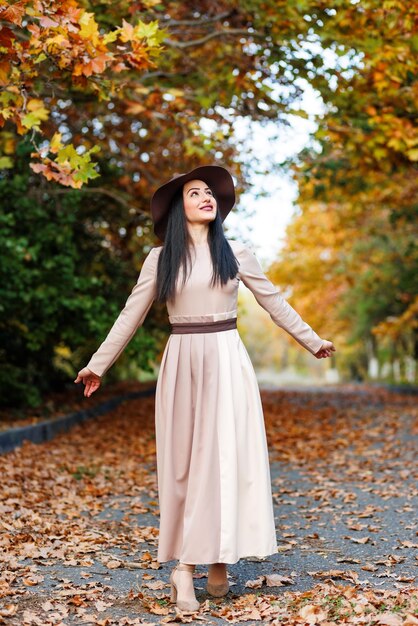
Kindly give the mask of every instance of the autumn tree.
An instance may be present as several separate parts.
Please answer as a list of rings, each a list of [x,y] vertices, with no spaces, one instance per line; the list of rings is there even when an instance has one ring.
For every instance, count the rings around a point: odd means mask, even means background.
[[[31,206],[50,207],[59,214],[79,205],[90,209],[77,215],[94,246],[98,239],[108,256],[126,268],[118,288],[122,301],[139,270],[143,256],[154,242],[149,216],[149,198],[155,186],[175,173],[209,161],[228,165],[238,181],[238,191],[245,188],[249,168],[274,168],[274,163],[259,164],[256,155],[240,154],[240,146],[234,135],[234,121],[242,116],[260,122],[273,119],[278,125],[288,124],[288,116],[303,91],[295,77],[308,79],[313,67],[322,66],[322,55],[312,49],[309,63],[300,55],[312,27],[306,16],[309,2],[287,3],[250,1],[234,2],[158,3],[154,1],[104,3],[44,0],[7,3],[0,0],[1,44],[5,54],[0,65],[0,81],[3,124],[0,139],[5,198],[17,180],[19,189]],[[32,241],[37,239],[36,222],[28,239],[10,241],[23,274],[32,272],[39,263],[50,264],[48,247],[35,258],[31,253]],[[3,311],[5,336],[17,331],[24,346],[34,329],[26,324],[12,305]],[[43,345],[69,347],[62,319],[59,333],[43,336]],[[115,311],[107,308],[97,312],[96,323],[102,337],[112,320]],[[19,221],[24,207],[14,194],[3,219]],[[72,298],[95,298],[95,289],[82,283],[72,292]],[[111,282],[108,268],[95,265],[85,271],[95,271],[100,281]],[[74,369],[83,362],[71,348],[66,364]],[[44,363],[33,354],[33,369],[48,378]],[[36,386],[32,372],[25,376],[25,384]],[[319,12],[326,17],[327,5],[315,2]],[[81,196],[73,204],[66,199],[69,192]],[[10,289],[20,290],[22,285],[11,278]],[[85,327],[80,327],[80,344],[85,336]],[[87,245],[80,239],[80,251]],[[29,289],[28,302],[34,296]]]
[[[317,119],[318,129],[314,134],[315,146],[302,152],[294,172],[299,188],[298,211],[288,229],[288,238],[279,261],[272,269],[272,276],[279,281],[292,284],[294,298],[325,335],[333,337],[344,348],[346,368],[364,378],[371,358],[377,358],[381,365],[398,362],[400,370],[396,377],[406,380],[406,367],[418,359],[418,265],[416,204],[417,186],[418,137],[416,125],[418,39],[415,31],[418,15],[416,5],[392,0],[380,3],[363,0],[357,3],[339,2],[323,30],[322,42],[335,51],[333,82],[320,90],[327,112]]]
[[[398,248],[408,287],[394,309],[395,316],[412,315],[410,268],[414,257],[401,233],[411,226],[411,200],[415,186],[406,180],[415,159],[411,126],[414,61],[410,53],[416,43],[411,33],[412,8],[385,2],[378,11],[372,2],[330,4],[307,0],[292,3],[260,0],[185,3],[131,2],[102,3],[44,0],[7,3],[0,0],[0,39],[4,55],[0,65],[2,194],[7,199],[14,184],[31,204],[60,214],[78,206],[89,209],[76,214],[93,248],[99,242],[110,263],[85,268],[107,284],[112,284],[111,263],[120,264],[119,302],[123,300],[136,277],[145,253],[154,242],[149,215],[149,199],[153,189],[172,174],[209,161],[228,165],[238,182],[238,192],[246,187],[250,168],[273,170],[277,163],[259,164],[256,154],[244,155],[234,133],[234,122],[242,117],[262,123],[273,119],[279,129],[296,110],[305,80],[320,92],[329,109],[315,140],[321,144],[321,156],[311,150],[303,154],[297,174],[301,190],[301,209],[315,212],[318,249],[312,247],[313,216],[301,220],[300,230],[311,245],[306,264],[295,237],[288,238],[306,274],[301,270],[295,292],[312,307],[312,283],[328,285],[315,293],[315,301],[343,302],[358,285],[359,268],[370,262],[367,250],[347,250],[354,234],[370,242],[370,235],[382,222],[394,224],[400,231]],[[49,262],[48,245],[36,258],[31,256],[32,241],[14,240],[12,228],[8,236],[24,275]],[[44,345],[58,346],[70,355],[59,367],[76,368],[84,362],[65,336],[63,322],[61,335],[44,336]],[[12,307],[4,310],[3,333],[19,332],[24,345],[33,331]],[[360,329],[342,312],[334,317],[338,331],[359,336]],[[102,337],[114,317],[113,308],[97,311],[96,329]],[[19,219],[24,206],[14,194],[4,213],[4,220]],[[363,314],[363,327],[369,329],[388,319],[383,305],[373,315]],[[325,48],[341,56],[342,66],[330,69],[322,52]],[[95,290],[80,283],[72,298],[96,298]],[[81,238],[73,253],[85,250],[87,240]],[[18,292],[22,285],[9,276],[10,288]],[[35,221],[29,239],[40,239]],[[298,267],[293,254],[293,266],[282,264],[283,271]],[[32,375],[27,375],[25,385],[35,385]],[[286,276],[277,274],[278,281],[286,285]],[[393,39],[400,22],[402,35]],[[40,358],[38,371],[46,373]],[[385,266],[392,268],[389,252]],[[366,213],[365,204],[376,208]],[[397,200],[388,204],[390,193]],[[337,211],[328,210],[336,202]],[[34,296],[29,288],[28,301]]]

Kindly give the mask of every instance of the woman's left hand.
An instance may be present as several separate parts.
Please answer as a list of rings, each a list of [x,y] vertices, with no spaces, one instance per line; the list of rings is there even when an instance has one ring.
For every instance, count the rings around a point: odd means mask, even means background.
[[[331,356],[333,351],[336,351],[336,349],[332,342],[327,340],[324,340],[321,348],[314,356],[319,359],[320,358],[325,358]]]

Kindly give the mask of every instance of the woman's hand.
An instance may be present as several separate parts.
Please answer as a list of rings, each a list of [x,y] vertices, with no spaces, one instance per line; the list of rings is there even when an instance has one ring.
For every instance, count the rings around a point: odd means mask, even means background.
[[[77,377],[74,381],[76,383],[83,382],[85,386],[84,392],[84,396],[89,397],[100,387],[101,383],[101,377],[97,375],[90,370],[86,367],[85,367],[79,371]]]
[[[336,351],[336,349],[331,341],[324,340],[321,348],[314,356],[319,359],[320,358],[325,358],[331,356],[333,351]]]

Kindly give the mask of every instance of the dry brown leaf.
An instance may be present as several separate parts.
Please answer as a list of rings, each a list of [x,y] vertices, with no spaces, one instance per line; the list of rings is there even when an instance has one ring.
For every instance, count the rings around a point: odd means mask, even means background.
[[[175,616],[169,616],[161,619],[160,623],[170,624],[171,623],[193,623],[196,621],[207,621],[205,617],[196,613],[196,612],[192,613],[184,612],[180,611],[176,606],[175,609]]]
[[[365,571],[373,572],[378,570],[378,568],[377,566],[372,564],[373,563],[366,563],[360,568]]]
[[[261,576],[256,579],[247,581],[244,586],[248,588],[261,588],[264,582],[264,576]]]
[[[55,605],[53,604],[48,600],[41,604],[42,609],[45,611],[50,611],[55,609]]]
[[[155,581],[147,582],[143,583],[143,586],[153,590],[159,590],[164,588],[170,586],[170,585],[161,580],[153,580]]]
[[[85,599],[82,596],[78,595],[74,595],[67,600],[68,604],[73,604],[78,607],[83,606],[88,606],[88,604]]]
[[[147,608],[151,613],[159,615],[166,615],[169,613],[169,609],[167,606],[163,606],[155,602],[150,602],[147,607]]]
[[[403,622],[402,618],[397,614],[390,612],[385,612],[378,616],[375,623],[384,626],[402,626]]]
[[[254,607],[247,613],[246,614],[246,621],[253,620],[260,621],[262,618],[260,611],[255,607]]]
[[[353,563],[356,564],[361,563],[361,560],[357,558],[348,556],[344,557],[336,559],[337,562]]]
[[[298,615],[308,624],[313,625],[318,624],[326,620],[328,615],[327,612],[319,607],[312,604],[307,604],[299,610]]]
[[[97,611],[101,612],[105,610],[109,607],[113,605],[113,603],[105,602],[101,600],[97,600],[94,604],[95,607]]]
[[[338,578],[351,581],[357,583],[359,577],[358,573],[352,570],[328,570],[326,571],[320,571],[314,572],[308,571],[307,573],[312,576],[316,578]]]
[[[9,617],[15,615],[17,611],[18,607],[16,604],[7,604],[2,607],[0,607],[0,616],[7,617]]]
[[[295,582],[292,578],[273,573],[273,574],[266,575],[264,576],[266,584],[269,587],[276,586],[293,585]]]
[[[44,576],[40,575],[32,575],[29,577],[23,578],[22,582],[26,585],[29,586],[33,586],[38,584],[44,580]]]

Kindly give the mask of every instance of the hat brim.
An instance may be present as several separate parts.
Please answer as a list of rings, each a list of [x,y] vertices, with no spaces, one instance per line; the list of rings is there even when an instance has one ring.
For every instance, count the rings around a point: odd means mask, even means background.
[[[187,173],[176,176],[165,183],[158,188],[153,195],[151,201],[151,215],[154,225],[154,232],[163,242],[166,231],[171,200],[176,192],[187,182],[194,179],[200,179],[207,183],[215,195],[218,202],[218,210],[223,222],[235,203],[235,192],[233,180],[229,172],[221,166],[209,165],[211,166],[201,166],[194,169]]]

